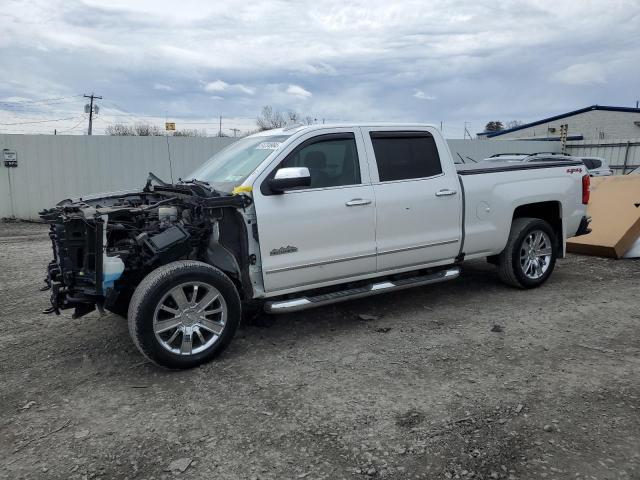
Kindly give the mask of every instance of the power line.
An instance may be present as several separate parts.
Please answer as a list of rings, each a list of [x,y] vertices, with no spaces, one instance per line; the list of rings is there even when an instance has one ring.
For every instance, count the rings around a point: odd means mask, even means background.
[[[76,129],[80,124],[84,122],[85,119],[83,114],[81,119],[77,124],[70,128],[62,130],[59,130],[58,133],[60,133],[72,131]]]
[[[4,126],[15,125],[21,125],[32,124],[47,123],[59,121],[70,120],[78,118],[79,117],[76,116],[72,117],[62,118],[49,120],[31,121],[24,122],[6,123],[0,123],[0,125],[6,125]]]
[[[8,101],[4,100],[0,101],[0,104],[11,104],[15,105],[28,104],[33,104],[42,103],[61,100],[78,97],[80,97],[83,95],[74,95],[70,96],[54,98],[37,100],[26,100]]]
[[[62,110],[58,108],[64,108],[78,103],[80,100],[62,102],[58,102],[43,104],[7,105],[0,105],[0,111],[20,113],[45,112],[49,112],[53,111],[57,113],[72,113],[68,110]],[[77,112],[77,108],[72,111]],[[57,107],[61,105],[63,107]]]

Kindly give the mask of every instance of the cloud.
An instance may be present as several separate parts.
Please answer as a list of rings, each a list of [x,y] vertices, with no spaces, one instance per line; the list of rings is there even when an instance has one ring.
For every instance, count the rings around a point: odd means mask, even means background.
[[[426,93],[421,90],[417,89],[414,89],[414,92],[413,97],[417,99],[424,100],[434,100],[437,98],[435,97],[436,96],[424,94]]]
[[[552,78],[557,81],[569,85],[586,85],[603,84],[606,82],[606,78],[602,64],[592,63],[577,63],[570,66],[553,75]]]
[[[91,92],[103,96],[100,106],[120,105],[122,110],[111,118],[100,115],[95,128],[108,121],[134,121],[141,118],[163,119],[166,115],[181,121],[223,118],[245,119],[244,131],[255,128],[255,118],[265,104],[330,121],[372,121],[443,122],[445,132],[461,137],[466,121],[478,132],[490,120],[530,121],[593,104],[629,105],[629,99],[636,99],[640,67],[640,31],[632,20],[640,18],[640,5],[635,0],[595,0],[575,6],[554,0],[512,0],[498,3],[485,0],[443,0],[425,8],[420,0],[393,2],[386,0],[338,0],[289,2],[285,0],[203,2],[199,0],[182,0],[178,9],[171,0],[4,0],[0,21],[0,54],[5,74],[0,85],[0,98],[36,99],[66,97]],[[65,101],[27,106],[18,100],[0,107],[0,119],[65,118],[82,112],[83,102]],[[1,131],[20,132],[18,125]]]
[[[204,87],[205,91],[210,92],[218,92],[225,91],[229,86],[226,82],[219,80],[215,80],[217,81],[207,83]]]
[[[290,84],[287,89],[286,92],[289,94],[299,98],[308,98],[312,96],[312,93],[309,91],[300,86],[296,85]]]
[[[173,91],[174,89],[170,86],[160,83],[156,83],[152,86],[155,90],[164,91]]]
[[[231,85],[221,80],[217,80],[212,82],[207,83],[204,87],[205,91],[210,92],[221,92],[242,93],[248,95],[255,95],[255,89],[246,86],[242,84],[233,84]]]

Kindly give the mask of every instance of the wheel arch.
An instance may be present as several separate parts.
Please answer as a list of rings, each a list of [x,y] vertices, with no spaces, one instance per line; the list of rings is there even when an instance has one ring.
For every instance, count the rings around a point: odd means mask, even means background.
[[[219,269],[228,276],[235,285],[243,301],[247,301],[253,299],[253,289],[249,274],[250,263],[247,228],[243,217],[238,211],[224,208],[222,217],[218,221],[218,233],[211,238],[201,259],[206,263]]]
[[[525,204],[515,207],[512,217],[512,222],[519,218],[524,218],[528,217],[541,219],[549,223],[553,230],[559,243],[561,253],[560,257],[564,257],[565,252],[564,229],[562,211],[562,204],[558,201],[545,201]]]

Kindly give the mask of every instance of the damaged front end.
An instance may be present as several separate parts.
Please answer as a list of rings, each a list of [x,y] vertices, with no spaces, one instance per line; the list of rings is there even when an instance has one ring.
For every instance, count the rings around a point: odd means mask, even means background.
[[[212,189],[205,183],[195,181],[153,185],[151,174],[146,186],[142,191],[111,194],[64,201],[52,208],[40,212],[41,218],[50,224],[50,236],[53,249],[53,260],[48,264],[44,290],[51,289],[51,307],[44,312],[59,314],[61,310],[74,308],[74,319],[99,308],[125,315],[134,289],[148,273],[162,265],[181,259],[194,259],[210,262],[211,257],[230,258],[228,272],[239,284],[243,283],[243,271],[247,270],[248,257],[245,232],[237,232],[245,226],[239,211],[252,203],[248,196],[221,193]]]

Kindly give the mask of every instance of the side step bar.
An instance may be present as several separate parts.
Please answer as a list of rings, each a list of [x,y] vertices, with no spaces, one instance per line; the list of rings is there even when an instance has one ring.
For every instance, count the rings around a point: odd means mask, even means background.
[[[266,313],[274,314],[294,312],[340,302],[388,292],[456,279],[460,273],[460,268],[454,267],[448,269],[432,274],[393,280],[388,280],[359,287],[325,294],[282,300],[269,301],[265,303],[264,308]]]

